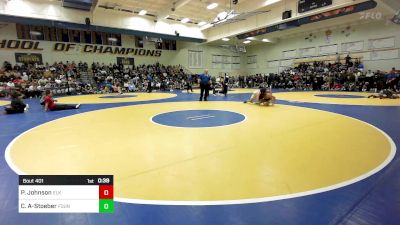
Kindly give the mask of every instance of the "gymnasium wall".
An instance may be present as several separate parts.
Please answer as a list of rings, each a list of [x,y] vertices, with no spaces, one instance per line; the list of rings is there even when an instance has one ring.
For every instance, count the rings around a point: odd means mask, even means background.
[[[343,51],[342,44],[362,42],[362,49],[352,48],[357,50],[350,53],[353,56],[358,56],[362,58],[367,69],[388,71],[393,67],[400,67],[400,59],[399,55],[400,41],[399,25],[386,24],[384,21],[355,26],[350,26],[350,29],[341,28],[339,29],[332,29],[332,33],[328,39],[325,32],[309,32],[287,38],[275,39],[277,41],[273,43],[264,43],[247,46],[247,54],[235,54],[228,50],[215,46],[204,44],[184,42],[177,42],[177,51],[162,50],[160,57],[152,56],[143,56],[130,54],[92,53],[84,53],[81,47],[74,46],[74,49],[67,51],[55,51],[54,48],[57,42],[40,41],[39,47],[43,50],[28,50],[0,48],[0,62],[5,60],[15,63],[15,53],[42,53],[43,61],[51,63],[55,61],[85,61],[89,63],[94,62],[115,63],[117,57],[130,57],[135,59],[135,64],[151,64],[157,62],[168,65],[175,65],[180,64],[194,73],[201,73],[207,67],[212,75],[219,75],[225,73],[232,75],[263,73],[274,73],[283,69],[283,66],[292,66],[298,59],[293,58],[301,58],[300,50],[303,48],[315,48],[315,54],[321,58],[328,57],[335,57],[334,54],[323,56],[320,47],[327,46],[337,45],[337,49],[344,58],[347,53]],[[0,41],[5,40],[17,40],[15,24],[10,24],[0,23]],[[386,37],[394,38],[394,48],[387,48],[374,50],[370,50],[369,42],[373,39],[387,38]],[[234,68],[232,64],[225,64],[222,68],[217,66],[213,63],[215,55],[223,55],[228,57],[235,56],[239,56],[241,63]],[[123,48],[134,48],[134,38],[126,35],[122,35]],[[201,62],[196,65],[189,62],[190,55],[192,51],[199,52],[198,57],[194,60]],[[145,41],[144,49],[151,51],[155,50],[154,43]],[[305,39],[310,33],[314,34],[311,39]],[[287,51],[291,51],[295,53],[288,55],[287,57]],[[395,54],[395,57],[387,56]],[[249,63],[251,61],[256,63]]]
[[[312,50],[310,54],[317,58],[335,58],[335,53],[324,53],[320,50],[327,51],[332,47],[332,52],[336,43],[337,49],[343,58],[348,54],[343,47],[344,45],[350,51],[350,55],[356,57],[361,57],[366,69],[388,71],[393,67],[400,67],[400,26],[386,21],[379,21],[377,22],[354,26],[350,26],[350,28],[342,27],[339,29],[331,29],[331,35],[326,35],[326,30],[318,32],[309,32],[294,36],[287,38],[283,35],[274,43],[262,43],[247,47],[247,57],[255,57],[256,63],[252,64],[248,64],[246,58],[245,69],[248,74],[263,73],[275,73],[285,68],[285,66],[292,66],[298,61],[314,58],[310,56],[303,56],[305,49],[311,49],[315,48],[315,54]],[[375,47],[371,48],[370,43],[374,43]]]
[[[226,68],[222,69],[213,68],[212,63],[212,55],[235,55],[227,50],[217,47],[210,46],[203,44],[184,42],[177,42],[177,51],[167,50],[156,50],[153,42],[145,41],[144,50],[149,51],[161,51],[160,57],[156,52],[154,52],[153,56],[149,55],[142,56],[133,52],[129,54],[120,54],[92,52],[85,53],[85,44],[66,43],[45,41],[31,41],[39,43],[36,50],[34,48],[30,49],[12,49],[0,46],[0,62],[7,61],[12,63],[16,63],[15,53],[38,53],[42,55],[43,62],[52,63],[56,61],[74,61],[77,63],[80,61],[89,63],[96,62],[104,63],[108,64],[117,62],[117,57],[129,57],[135,59],[135,65],[146,64],[152,64],[158,62],[167,65],[182,65],[194,73],[202,73],[205,68],[209,68],[210,74],[215,75],[226,73],[238,75],[242,71],[239,69],[234,70]],[[0,43],[4,40],[17,40],[16,25],[8,23],[0,23]],[[189,65],[189,51],[196,51],[201,52],[201,58],[198,66]],[[122,35],[122,46],[118,48],[131,48],[136,49],[134,44],[135,42],[133,36]],[[90,45],[87,50],[93,50],[95,45]],[[66,52],[67,44],[71,44],[70,49]],[[103,50],[108,46],[102,44]],[[101,48],[101,45],[96,46]],[[65,47],[63,52],[62,47]],[[58,50],[55,49],[57,45]]]
[[[208,69],[211,75],[217,76],[226,73],[229,75],[239,75],[245,73],[245,66],[244,61],[246,58],[245,54],[236,54],[226,49],[217,46],[213,46],[205,44],[196,44],[185,42],[178,42],[177,44],[179,49],[176,53],[174,57],[172,57],[169,64],[175,65],[178,64],[183,64],[187,68],[195,73],[203,73],[204,69]],[[223,55],[228,57],[235,56],[240,56],[240,68],[234,69],[232,64],[224,64],[224,68],[217,68],[213,62],[213,55]],[[197,51],[201,52],[202,58],[202,65],[197,68],[194,68],[189,65],[189,51]]]

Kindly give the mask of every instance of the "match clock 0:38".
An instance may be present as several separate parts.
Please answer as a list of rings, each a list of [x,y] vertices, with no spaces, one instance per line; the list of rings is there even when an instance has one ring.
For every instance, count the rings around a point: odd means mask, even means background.
[[[107,178],[98,178],[98,184],[110,184],[110,182],[111,182],[109,178],[105,177]]]

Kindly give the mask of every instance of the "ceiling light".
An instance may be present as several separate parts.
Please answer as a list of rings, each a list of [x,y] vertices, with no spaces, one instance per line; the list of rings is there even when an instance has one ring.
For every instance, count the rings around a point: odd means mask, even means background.
[[[253,37],[248,37],[245,39],[250,40],[255,40],[255,38]]]
[[[117,38],[111,37],[107,39],[112,42],[117,42],[118,41]]]
[[[204,30],[209,28],[212,27],[213,27],[213,25],[209,23],[205,25],[201,27],[200,26],[200,30]]]
[[[42,35],[42,33],[38,31],[30,31],[29,33],[32,35],[37,36]]]
[[[280,0],[268,0],[265,2],[265,6],[271,5],[275,3],[282,1]]]
[[[239,15],[240,14],[231,13],[233,14],[229,14],[226,19],[231,19]]]
[[[198,23],[199,26],[203,26],[207,24],[207,22],[203,21]]]
[[[183,18],[181,21],[181,23],[185,23],[189,22],[189,18]]]
[[[221,20],[226,18],[228,14],[226,11],[224,11],[220,13],[217,15],[218,20]]]
[[[147,14],[147,11],[145,10],[141,10],[138,14],[142,16]]]
[[[261,42],[271,42],[269,39],[265,38],[261,40],[263,41]]]
[[[227,38],[222,38],[222,41],[229,41],[231,39]]]
[[[249,40],[247,40],[242,43],[247,44],[251,43],[251,41]]]
[[[212,3],[208,5],[207,8],[208,9],[210,10],[216,8],[218,5],[218,3]]]

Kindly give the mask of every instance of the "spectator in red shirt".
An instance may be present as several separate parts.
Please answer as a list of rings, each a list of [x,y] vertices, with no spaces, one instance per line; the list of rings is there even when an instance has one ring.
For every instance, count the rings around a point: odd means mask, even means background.
[[[22,79],[18,78],[17,78],[13,80],[13,83],[17,85],[22,85],[20,84],[24,81]]]
[[[80,106],[80,104],[75,105],[57,104],[54,102],[57,101],[52,98],[52,91],[50,90],[46,90],[46,95],[44,99],[45,111],[51,110],[52,111],[66,110],[73,109],[78,109]]]

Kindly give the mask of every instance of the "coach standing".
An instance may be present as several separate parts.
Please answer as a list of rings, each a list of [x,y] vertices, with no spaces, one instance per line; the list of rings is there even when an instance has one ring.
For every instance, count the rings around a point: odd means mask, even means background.
[[[209,74],[208,75],[208,70],[207,68],[204,72],[204,74],[201,74],[199,78],[200,80],[200,87],[201,91],[200,93],[200,97],[199,101],[202,101],[204,95],[204,101],[207,101],[208,95],[209,97],[209,93],[211,78]]]
[[[151,74],[149,73],[147,77],[147,83],[148,81],[147,86],[148,84],[147,88],[147,92],[150,93],[152,92],[152,85],[153,79]]]

